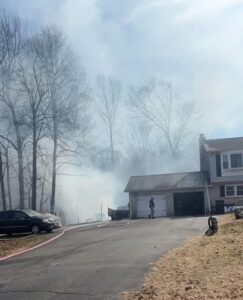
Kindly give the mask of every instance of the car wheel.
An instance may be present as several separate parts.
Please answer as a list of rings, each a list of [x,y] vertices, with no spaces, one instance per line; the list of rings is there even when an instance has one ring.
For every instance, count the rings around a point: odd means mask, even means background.
[[[40,233],[40,226],[35,224],[35,225],[32,226],[31,230],[33,234],[37,234]]]
[[[12,236],[13,233],[12,232],[8,232],[7,235],[8,236]]]
[[[51,233],[52,231],[52,229],[50,229],[46,230],[47,233]]]

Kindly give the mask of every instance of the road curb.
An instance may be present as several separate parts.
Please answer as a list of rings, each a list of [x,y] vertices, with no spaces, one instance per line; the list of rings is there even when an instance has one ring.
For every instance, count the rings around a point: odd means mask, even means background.
[[[77,226],[67,227],[59,234],[56,236],[46,241],[36,245],[30,248],[22,250],[6,256],[0,258],[0,262],[14,257],[31,251],[41,247],[47,244],[48,244],[62,236],[66,231],[68,231],[83,227],[87,227],[83,225],[82,226],[78,225]],[[88,223],[87,226],[90,226]]]
[[[60,237],[64,234],[66,230],[63,230],[61,233],[54,237],[46,241],[36,245],[30,248],[19,251],[9,255],[5,256],[1,258],[0,257],[0,262],[22,254],[25,253],[29,252],[36,249],[49,243],[55,240]]]

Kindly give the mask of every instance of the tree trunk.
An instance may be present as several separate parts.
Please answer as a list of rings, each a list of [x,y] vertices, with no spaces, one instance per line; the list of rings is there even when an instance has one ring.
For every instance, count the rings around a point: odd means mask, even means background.
[[[24,209],[25,208],[24,197],[24,173],[23,164],[23,160],[22,143],[21,146],[18,142],[18,171],[19,189],[19,196],[20,198],[19,203],[19,207],[20,209]]]
[[[11,187],[10,180],[10,172],[9,163],[8,150],[6,150],[6,164],[7,180],[7,186],[8,192],[9,208],[11,211],[12,207],[12,202],[11,189],[10,185]]]
[[[179,154],[178,152],[174,147],[173,142],[172,144],[170,133],[168,133],[165,137],[168,143],[171,154],[173,159],[176,160],[179,158]]]
[[[111,153],[111,157],[112,169],[114,172],[115,166],[114,155],[114,151],[113,138],[113,134],[112,129],[113,128],[109,127],[110,141]]]
[[[1,188],[2,202],[2,206],[3,210],[6,210],[7,209],[6,204],[6,196],[5,192],[4,179],[3,168],[2,155],[0,150],[0,182]]]
[[[35,122],[35,118],[33,118],[33,137],[32,162],[32,199],[31,208],[34,210],[36,210],[37,206],[36,200],[37,192],[37,142],[36,131]]]
[[[56,171],[57,153],[57,131],[55,123],[54,126],[54,138],[53,143],[54,143],[52,163],[53,164],[52,169],[52,190],[51,194],[50,209],[52,214],[56,213],[55,212],[55,201],[56,183]]]
[[[40,203],[40,212],[42,213],[43,212],[43,208],[44,200],[43,201],[44,196],[44,192],[45,178],[44,181],[42,184],[41,188]]]

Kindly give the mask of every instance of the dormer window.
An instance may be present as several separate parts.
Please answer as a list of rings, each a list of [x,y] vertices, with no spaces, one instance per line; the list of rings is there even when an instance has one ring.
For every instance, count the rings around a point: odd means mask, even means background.
[[[242,153],[233,153],[235,154],[230,154],[231,164],[231,168],[241,168],[243,166],[242,163]]]

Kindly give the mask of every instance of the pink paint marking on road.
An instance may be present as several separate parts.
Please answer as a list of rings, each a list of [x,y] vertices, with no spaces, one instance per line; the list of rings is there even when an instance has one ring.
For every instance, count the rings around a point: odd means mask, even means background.
[[[0,262],[3,261],[4,261],[11,258],[27,252],[31,251],[47,244],[55,240],[60,237],[64,234],[66,230],[63,230],[60,234],[52,238],[51,239],[37,245],[27,249],[23,250],[20,251],[6,256],[1,258],[0,257]]]
[[[8,255],[4,257],[0,258],[0,262],[11,258],[28,252],[34,250],[51,242],[62,236],[66,231],[72,230],[78,228],[82,227],[84,226],[80,226],[76,225],[78,226],[69,227],[65,229],[58,235],[52,238],[51,239],[37,245],[27,249],[19,251],[10,255]],[[89,225],[91,225],[90,223]]]

